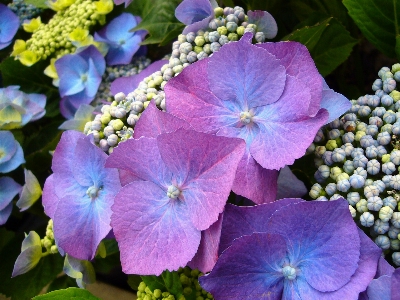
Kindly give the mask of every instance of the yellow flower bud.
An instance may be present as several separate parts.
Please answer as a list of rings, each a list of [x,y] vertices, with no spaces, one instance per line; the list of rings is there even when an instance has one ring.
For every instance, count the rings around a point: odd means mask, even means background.
[[[24,65],[29,67],[36,63],[40,59],[37,54],[32,51],[28,50],[25,50],[17,55],[16,58]]]
[[[13,48],[13,53],[12,51],[11,56],[16,56],[26,50],[26,42],[24,40],[16,39]]]
[[[39,15],[39,17],[24,21],[23,25],[22,23],[23,28],[26,32],[30,32],[31,33],[37,30],[42,23],[41,21],[41,17]]]

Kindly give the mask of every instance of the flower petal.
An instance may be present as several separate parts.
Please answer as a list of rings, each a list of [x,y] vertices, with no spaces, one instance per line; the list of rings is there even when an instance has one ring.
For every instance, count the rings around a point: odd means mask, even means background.
[[[112,208],[113,212],[111,222],[121,253],[121,259],[123,271],[128,274],[159,275],[166,269],[172,271],[184,266],[192,259],[198,248],[200,241],[200,232],[191,223],[187,217],[188,209],[185,202],[172,201],[161,188],[152,182],[142,181],[135,181],[123,187],[116,197]]]

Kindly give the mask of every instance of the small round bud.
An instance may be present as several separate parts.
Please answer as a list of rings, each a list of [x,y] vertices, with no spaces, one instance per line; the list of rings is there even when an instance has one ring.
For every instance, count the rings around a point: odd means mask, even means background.
[[[364,212],[360,217],[360,221],[362,226],[366,227],[370,227],[374,225],[374,217],[371,213],[367,212]]]
[[[375,242],[381,249],[386,250],[390,248],[390,241],[388,237],[384,235],[378,235],[378,236],[375,240]]]

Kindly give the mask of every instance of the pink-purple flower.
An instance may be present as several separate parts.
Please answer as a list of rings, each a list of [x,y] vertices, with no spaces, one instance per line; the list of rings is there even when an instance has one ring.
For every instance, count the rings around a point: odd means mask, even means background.
[[[223,46],[219,52],[186,68],[177,76],[171,79],[165,87],[167,111],[187,121],[197,130],[222,136],[243,138],[246,143],[246,151],[239,164],[233,188],[234,193],[247,197],[257,203],[269,202],[275,200],[276,192],[277,170],[292,163],[303,155],[321,126],[339,116],[350,107],[350,103],[346,98],[324,86],[324,82],[305,46],[295,42],[267,43],[251,45],[252,33],[246,33],[239,42],[233,42]]]
[[[223,299],[261,299],[265,297],[272,299],[357,299],[360,292],[364,291],[376,273],[378,261],[382,251],[355,225],[348,208],[348,202],[342,198],[335,201],[325,202],[309,202],[298,199],[283,199],[272,203],[249,207],[237,207],[229,204],[224,212],[220,248],[221,255],[211,273],[199,279],[201,286],[212,294],[216,300]]]
[[[111,206],[114,202],[114,197],[121,187],[117,170],[107,169],[104,166],[107,156],[102,150],[93,144],[92,137],[76,131],[65,131],[54,153],[52,165],[53,174],[46,180],[42,196],[45,213],[52,219],[56,243],[63,251],[76,258],[88,261],[94,257],[99,243],[110,231]]]
[[[116,197],[112,210],[111,224],[121,252],[123,272],[146,275],[153,274],[159,275],[166,269],[172,271],[184,266],[192,259],[198,250],[202,232],[218,220],[219,215],[223,210],[231,189],[237,165],[243,153],[245,146],[243,140],[216,136],[194,131],[189,128],[187,123],[168,114],[158,112],[153,102],[140,119],[135,129],[135,139],[128,140],[117,147],[107,160],[106,167],[115,167],[131,175]]]

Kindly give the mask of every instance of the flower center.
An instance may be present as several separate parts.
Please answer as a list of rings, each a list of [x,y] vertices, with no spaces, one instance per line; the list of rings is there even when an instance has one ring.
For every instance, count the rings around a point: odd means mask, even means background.
[[[285,266],[282,270],[282,272],[285,278],[289,280],[294,280],[296,277],[296,269],[289,265],[287,266]]]
[[[81,77],[82,82],[85,83],[87,81],[88,77],[89,76],[85,73],[86,74],[82,74]]]
[[[0,150],[0,159],[4,157],[6,153],[4,153],[6,152],[1,149]]]
[[[244,111],[240,113],[240,118],[241,122],[247,125],[248,124],[252,122],[253,114],[251,112],[247,111]]]
[[[97,188],[96,186],[92,186],[87,189],[86,194],[93,200],[97,197],[99,192],[100,188]]]
[[[177,199],[181,193],[181,190],[177,187],[174,185],[170,185],[168,188],[167,192],[167,196],[172,199]]]

